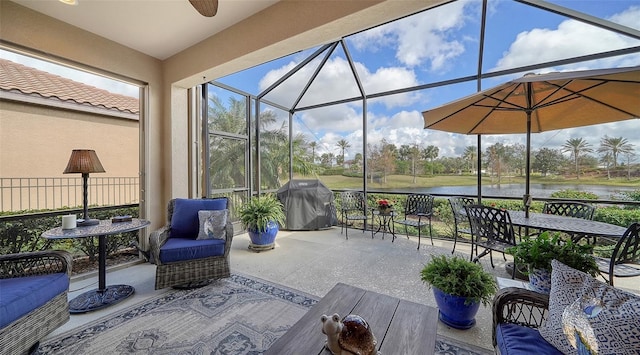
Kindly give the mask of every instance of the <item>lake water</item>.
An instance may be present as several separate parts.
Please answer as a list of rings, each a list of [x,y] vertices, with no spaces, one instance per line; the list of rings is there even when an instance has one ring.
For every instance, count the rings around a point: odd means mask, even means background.
[[[640,190],[636,187],[624,187],[597,185],[579,185],[575,184],[571,185],[567,184],[560,185],[548,184],[530,184],[530,192],[533,197],[550,197],[553,192],[564,190],[573,190],[590,192],[595,194],[601,199],[611,199],[620,198],[620,192]],[[394,189],[394,191],[459,195],[477,195],[477,186],[440,186],[438,187],[408,188],[398,189]],[[498,187],[497,185],[482,185],[482,195],[493,196],[516,197],[522,197],[525,190],[525,184],[502,184]]]

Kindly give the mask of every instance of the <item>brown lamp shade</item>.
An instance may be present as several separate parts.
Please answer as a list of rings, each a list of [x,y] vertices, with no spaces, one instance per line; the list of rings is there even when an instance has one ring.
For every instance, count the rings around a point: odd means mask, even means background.
[[[105,171],[94,150],[74,149],[69,160],[68,164],[63,173],[65,174],[70,173],[101,173],[105,172]]]

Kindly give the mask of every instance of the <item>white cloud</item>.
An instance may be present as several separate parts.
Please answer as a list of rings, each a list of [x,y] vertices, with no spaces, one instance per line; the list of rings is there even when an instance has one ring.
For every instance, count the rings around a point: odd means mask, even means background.
[[[519,33],[514,41],[492,70],[499,70],[512,68],[525,65],[544,62],[630,47],[639,44],[637,40],[581,22],[569,19],[560,23],[556,29],[537,28]],[[637,20],[640,16],[640,7],[632,7],[622,13],[613,16],[611,20],[631,26],[631,24],[638,26]],[[590,69],[607,66],[624,66],[622,60],[629,61],[628,57],[623,58],[609,58],[604,60],[592,62]],[[637,65],[638,55],[634,56]],[[570,69],[575,71],[575,66]]]
[[[472,2],[465,1],[455,2],[406,18],[401,21],[396,21],[350,37],[350,42],[359,50],[366,50],[374,53],[386,47],[395,49],[395,58],[404,65],[411,67],[427,65],[430,71],[443,70],[452,59],[464,53],[464,46],[458,40],[450,39],[454,36],[453,30],[460,28],[464,23],[464,7]]]

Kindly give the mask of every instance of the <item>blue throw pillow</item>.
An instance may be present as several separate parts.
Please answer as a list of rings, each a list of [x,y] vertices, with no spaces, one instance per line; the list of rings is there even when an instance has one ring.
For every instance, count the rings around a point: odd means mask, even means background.
[[[213,199],[175,199],[175,204],[173,214],[171,220],[171,238],[183,238],[196,239],[199,231],[199,222],[198,211],[203,210],[223,210],[227,209],[227,198],[215,198]]]

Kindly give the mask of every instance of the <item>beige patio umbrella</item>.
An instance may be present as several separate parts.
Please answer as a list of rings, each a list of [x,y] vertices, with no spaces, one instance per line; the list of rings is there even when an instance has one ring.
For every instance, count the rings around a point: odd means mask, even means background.
[[[530,74],[427,111],[423,112],[425,128],[471,135],[498,134],[526,134],[526,179],[524,200],[526,215],[529,215],[530,195],[530,134],[540,132],[606,123],[636,118],[640,118],[640,66],[631,67],[568,72],[556,72],[544,74]]]

